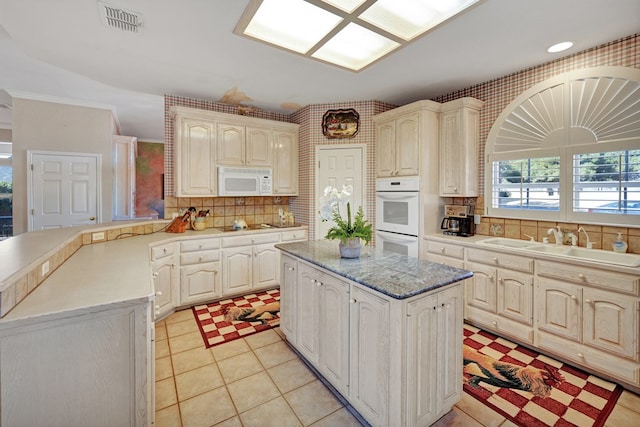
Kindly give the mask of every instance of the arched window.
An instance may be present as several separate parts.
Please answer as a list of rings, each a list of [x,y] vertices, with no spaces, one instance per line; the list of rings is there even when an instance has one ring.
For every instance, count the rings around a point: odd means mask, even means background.
[[[486,149],[487,156],[485,205],[489,216],[571,222],[640,225],[640,69],[619,67],[596,67],[556,76],[533,87],[514,100],[497,119],[489,133]]]

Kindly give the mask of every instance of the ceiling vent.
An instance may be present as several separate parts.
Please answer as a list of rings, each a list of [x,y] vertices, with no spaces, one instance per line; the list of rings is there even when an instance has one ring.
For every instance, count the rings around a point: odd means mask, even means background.
[[[99,2],[100,13],[104,24],[108,27],[130,32],[138,33],[142,30],[143,24],[142,16],[140,13],[111,6],[101,2]]]

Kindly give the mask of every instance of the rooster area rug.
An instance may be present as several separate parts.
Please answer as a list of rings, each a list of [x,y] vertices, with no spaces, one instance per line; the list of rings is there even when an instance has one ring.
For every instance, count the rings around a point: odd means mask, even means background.
[[[279,325],[280,297],[280,289],[276,289],[223,300],[217,302],[193,307],[193,312],[207,348],[272,328]]]
[[[602,427],[613,409],[622,391],[620,386],[543,355],[482,330],[465,324],[464,329],[463,361],[464,367],[464,391],[501,414],[519,426],[527,427],[552,426]]]

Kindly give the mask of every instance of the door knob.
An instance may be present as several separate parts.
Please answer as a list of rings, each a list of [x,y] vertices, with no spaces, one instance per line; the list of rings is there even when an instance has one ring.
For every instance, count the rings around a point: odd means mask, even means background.
[[[89,219],[91,221],[93,221],[97,218],[95,216],[91,216]]]

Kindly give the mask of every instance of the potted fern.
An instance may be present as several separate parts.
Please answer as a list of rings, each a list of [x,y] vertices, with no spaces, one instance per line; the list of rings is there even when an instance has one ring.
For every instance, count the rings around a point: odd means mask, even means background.
[[[324,189],[324,196],[319,199],[322,206],[319,213],[322,221],[327,221],[331,220],[335,223],[328,231],[325,238],[329,240],[340,240],[339,248],[342,257],[347,258],[356,258],[360,256],[361,246],[363,241],[367,244],[371,241],[372,235],[372,226],[364,217],[362,206],[358,207],[356,214],[352,221],[351,208],[349,198],[353,191],[351,185],[343,186],[343,190],[339,192],[336,188],[329,186]],[[341,214],[340,207],[346,205],[347,216],[344,220]]]

